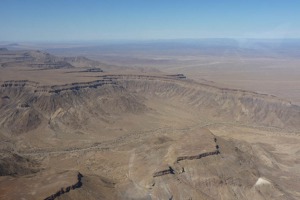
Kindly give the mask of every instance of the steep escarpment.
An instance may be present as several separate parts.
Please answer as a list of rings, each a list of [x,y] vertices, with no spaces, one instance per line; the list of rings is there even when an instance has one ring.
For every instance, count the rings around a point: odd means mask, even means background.
[[[127,89],[132,92],[136,92],[145,95],[150,99],[154,98],[163,99],[171,103],[174,102],[174,105],[179,103],[186,107],[197,109],[200,115],[215,121],[220,121],[234,123],[254,124],[262,126],[272,126],[282,128],[287,128],[296,129],[300,128],[300,107],[292,104],[289,102],[273,96],[240,90],[235,90],[224,88],[220,88],[208,85],[196,83],[188,80],[184,81],[173,81],[158,79],[147,80],[147,81],[136,79],[118,79],[118,84],[122,84]]]
[[[142,112],[147,108],[143,103],[143,98],[137,96],[126,91],[122,86],[114,84],[114,82],[107,80],[99,80],[99,81],[75,83],[65,85],[53,86],[39,86],[37,82],[23,81],[7,81],[2,83],[0,89],[0,97],[1,95],[0,107],[1,111],[0,116],[1,129],[2,128],[12,133],[18,133],[27,132],[36,128],[43,123],[48,123],[51,128],[53,124],[60,124],[72,129],[83,127],[91,117],[97,119],[99,116],[102,120],[104,116],[125,113],[137,113]]]
[[[192,110],[198,113],[200,118],[218,122],[237,123],[248,124],[258,126],[263,126],[283,128],[294,130],[300,128],[300,107],[275,97],[241,90],[234,90],[223,88],[219,88],[194,82],[189,80],[185,80],[182,75],[164,76],[138,75],[121,75],[107,75],[99,76],[97,80],[89,82],[75,82],[70,84],[45,86],[41,85],[37,82],[25,81],[5,81],[1,83],[0,92],[1,126],[11,131],[16,133],[29,131],[35,129],[43,122],[50,124],[53,120],[58,123],[67,124],[76,127],[81,122],[84,124],[89,118],[101,115],[103,116],[107,115],[125,113],[137,113],[147,110],[143,102],[150,101],[155,98]]]

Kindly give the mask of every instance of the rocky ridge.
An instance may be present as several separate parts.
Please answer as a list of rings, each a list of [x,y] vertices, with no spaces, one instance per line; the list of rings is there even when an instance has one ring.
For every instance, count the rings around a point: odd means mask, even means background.
[[[113,100],[119,102],[118,109],[112,108],[113,102],[94,102],[91,104],[110,112],[116,112],[125,111],[135,112],[139,110],[145,110],[146,106],[142,102],[143,97],[152,98],[162,98],[171,101],[181,101],[184,105],[205,111],[206,117],[213,119],[232,119],[228,122],[235,122],[247,124],[254,124],[265,126],[292,129],[299,128],[300,124],[300,107],[273,96],[255,93],[242,90],[234,90],[196,83],[182,77],[182,75],[166,76],[160,76],[123,74],[119,75],[109,75],[97,76],[98,80],[87,82],[77,82],[69,84],[48,86],[40,85],[39,83],[26,80],[16,81],[5,81],[0,84],[0,92],[1,96],[0,105],[2,112],[1,118],[3,127],[15,127],[10,131],[15,131],[23,126],[23,130],[31,130],[37,128],[41,122],[45,119],[49,121],[49,117],[60,108],[68,109],[77,105],[84,109],[83,102],[87,102],[91,95],[99,99],[102,95],[119,96],[120,101],[116,98]],[[7,110],[13,107],[14,112]],[[19,126],[14,123],[19,122]]]
[[[77,67],[92,68],[96,68],[105,64],[99,62],[90,60],[84,57],[58,57],[45,52],[39,51],[28,51],[24,50],[14,51],[9,51],[4,49],[0,51],[0,67],[14,67],[19,66],[28,67],[36,69],[52,69],[73,68]]]

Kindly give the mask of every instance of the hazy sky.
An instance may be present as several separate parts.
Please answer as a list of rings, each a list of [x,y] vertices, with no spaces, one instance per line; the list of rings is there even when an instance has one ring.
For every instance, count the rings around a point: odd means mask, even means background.
[[[131,39],[135,40],[154,39],[199,38],[300,38],[300,0],[179,0],[0,0],[0,41],[45,41],[100,40]]]

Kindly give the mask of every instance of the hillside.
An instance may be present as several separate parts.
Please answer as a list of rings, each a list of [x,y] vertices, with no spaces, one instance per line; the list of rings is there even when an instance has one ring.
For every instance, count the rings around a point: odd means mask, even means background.
[[[1,54],[1,63],[9,63],[0,69],[0,154],[0,199],[154,199],[273,199],[286,199],[293,200],[299,198],[299,153],[300,107],[278,97],[249,91],[218,87],[207,83],[200,83],[190,79],[182,74],[169,74],[156,71],[141,71],[127,68],[112,71],[94,70],[96,66],[83,67],[83,63],[89,62],[84,58],[57,58],[47,53],[29,52],[28,61],[20,61],[28,71],[24,71],[15,61],[21,58],[11,56],[10,51],[3,50],[8,54]],[[49,68],[49,62],[66,62],[74,67],[68,68]],[[47,65],[46,70],[36,70]],[[39,63],[39,65],[28,65],[28,63]],[[76,68],[73,63],[79,63]]]
[[[100,68],[103,64],[99,62],[90,60],[84,57],[57,57],[45,52],[39,51],[18,50],[10,51],[4,48],[0,51],[0,67],[6,68],[9,67],[28,67],[38,69],[51,69],[72,68],[76,67],[91,68]]]

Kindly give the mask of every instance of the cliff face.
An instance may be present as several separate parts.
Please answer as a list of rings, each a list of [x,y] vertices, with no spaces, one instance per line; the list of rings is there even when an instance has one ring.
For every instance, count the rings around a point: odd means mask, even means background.
[[[300,129],[300,107],[292,104],[289,102],[273,96],[240,90],[233,90],[225,88],[220,88],[188,81],[176,81],[178,82],[155,79],[146,81],[134,79],[136,80],[122,79],[124,80],[118,80],[118,84],[122,84],[127,89],[132,92],[136,92],[144,95],[150,98],[164,99],[170,103],[174,102],[174,104],[179,102],[186,107],[197,109],[200,115],[205,115],[205,117],[214,120],[225,121],[233,123],[253,124],[259,126],[264,126],[295,129]]]
[[[139,113],[144,111],[146,107],[143,103],[143,99],[127,92],[122,86],[118,85],[111,81],[103,80],[84,83],[75,83],[67,85],[55,86],[41,86],[37,83],[28,81],[10,81],[2,83],[0,89],[0,111],[1,127],[10,132],[15,134],[24,133],[36,129],[43,123],[47,123],[51,126],[55,123],[63,124],[71,129],[76,129],[85,124],[90,117],[97,118],[97,116],[101,116],[125,113]]]
[[[143,103],[146,97],[148,102],[155,98],[175,104],[179,103],[184,107],[191,109],[198,110],[199,116],[212,120],[233,123],[250,124],[258,126],[263,126],[283,128],[294,130],[300,128],[300,107],[275,97],[245,91],[220,88],[210,86],[196,83],[186,80],[178,80],[182,77],[163,77],[131,75],[108,75],[102,77],[98,80],[90,82],[83,82],[61,85],[43,86],[36,82],[24,81],[6,81],[1,83],[0,92],[1,126],[14,133],[27,132],[37,128],[43,121],[50,124],[54,119],[60,123],[76,127],[87,119],[99,115],[105,115],[125,113],[139,113],[147,110],[147,106]]]

